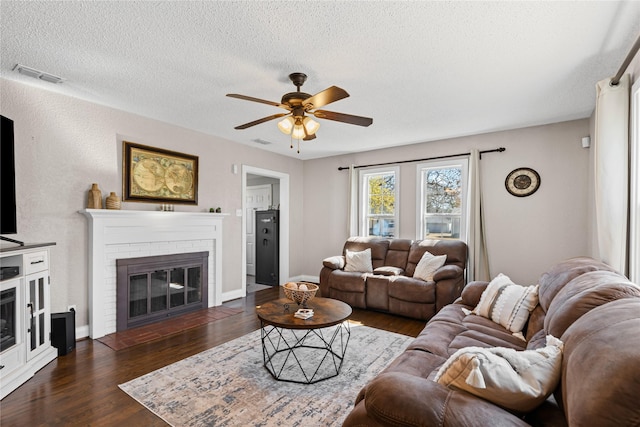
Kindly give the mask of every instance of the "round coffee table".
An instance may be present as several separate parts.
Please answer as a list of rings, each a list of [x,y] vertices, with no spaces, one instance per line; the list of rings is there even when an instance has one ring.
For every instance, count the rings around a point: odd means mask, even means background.
[[[261,322],[261,336],[264,366],[276,380],[307,384],[315,383],[338,375],[344,359],[350,335],[349,323],[346,321],[352,312],[351,307],[342,301],[326,298],[316,297],[307,304],[314,312],[313,318],[303,319],[293,317],[298,308],[296,303],[286,298],[271,301],[256,307],[256,313]]]

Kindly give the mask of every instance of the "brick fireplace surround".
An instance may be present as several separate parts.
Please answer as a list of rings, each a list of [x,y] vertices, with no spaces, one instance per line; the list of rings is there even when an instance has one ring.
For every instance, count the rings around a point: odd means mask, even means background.
[[[118,210],[86,209],[79,212],[88,217],[89,278],[89,336],[94,339],[116,332],[116,259],[185,253],[203,251],[209,251],[208,280],[208,307],[222,305],[221,279],[222,275],[222,227],[224,214],[206,213]]]

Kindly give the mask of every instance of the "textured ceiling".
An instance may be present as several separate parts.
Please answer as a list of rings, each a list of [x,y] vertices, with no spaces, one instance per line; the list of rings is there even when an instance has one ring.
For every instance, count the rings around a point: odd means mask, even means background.
[[[640,32],[640,2],[560,2],[540,1],[518,2],[341,2],[324,1],[90,2],[0,1],[1,76],[7,78],[297,158],[306,159],[588,117],[594,108],[595,82],[614,75]],[[225,97],[225,93],[237,93],[278,102],[284,93],[295,90],[287,76],[297,70],[310,76],[302,89],[312,95],[334,84],[343,88],[352,96],[325,107],[329,110],[374,118],[374,123],[367,128],[323,120],[316,140],[302,143],[300,155],[289,148],[289,137],[277,131],[276,120],[244,130],[233,130],[234,126],[284,111],[272,106]],[[58,86],[21,75],[11,69],[18,63],[63,77],[66,81]],[[257,144],[255,140],[268,141],[269,145]]]

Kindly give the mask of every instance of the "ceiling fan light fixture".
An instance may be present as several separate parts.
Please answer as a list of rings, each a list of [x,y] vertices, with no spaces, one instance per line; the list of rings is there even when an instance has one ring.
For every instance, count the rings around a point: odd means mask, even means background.
[[[278,127],[280,131],[287,135],[291,134],[292,130],[294,129],[295,121],[292,116],[287,116],[289,117],[286,117],[278,123]]]
[[[299,140],[305,138],[306,134],[301,120],[297,120],[296,123],[293,128],[292,133],[292,137],[293,139],[297,139]]]
[[[307,135],[313,135],[316,133],[320,126],[320,124],[316,121],[312,119],[308,116],[306,116],[303,120],[303,124],[306,130]]]

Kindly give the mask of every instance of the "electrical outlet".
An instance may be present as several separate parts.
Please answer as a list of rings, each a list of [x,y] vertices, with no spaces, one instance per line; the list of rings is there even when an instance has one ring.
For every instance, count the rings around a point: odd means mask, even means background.
[[[67,311],[72,311],[76,312],[77,310],[77,309],[76,305],[70,305],[67,307]]]

